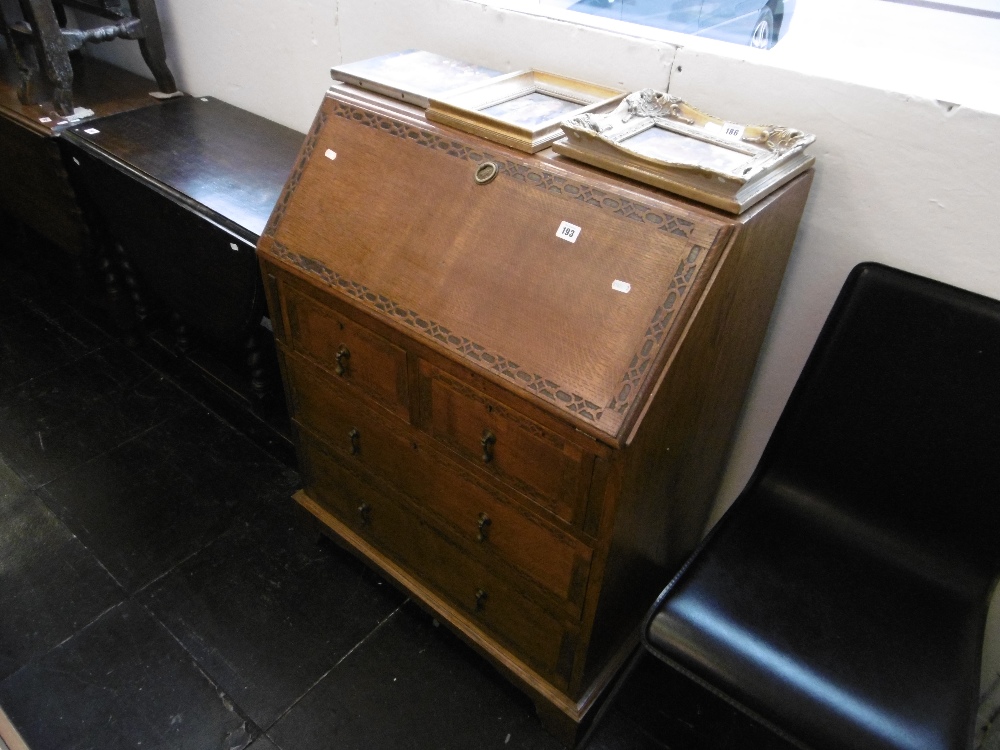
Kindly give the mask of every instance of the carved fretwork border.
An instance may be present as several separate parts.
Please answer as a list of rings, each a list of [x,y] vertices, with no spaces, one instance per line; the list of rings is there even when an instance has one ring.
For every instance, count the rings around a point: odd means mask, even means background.
[[[647,328],[643,345],[634,355],[622,380],[622,387],[606,408],[624,416],[650,366],[652,361],[673,321],[678,304],[687,294],[705,255],[705,248],[694,244],[687,256],[681,260],[669,285],[667,297],[655,312]]]
[[[312,155],[319,137],[327,118],[322,107],[318,113],[304,143],[295,167],[280,196],[263,232],[264,236],[273,237],[276,229],[286,211],[292,194],[297,186],[306,167]]]
[[[393,317],[423,336],[444,345],[561,408],[596,424],[608,413],[624,416],[635,398],[672,323],[679,305],[688,293],[706,254],[704,246],[691,245],[687,256],[681,260],[671,280],[666,298],[655,312],[647,328],[642,346],[634,355],[621,381],[621,387],[609,404],[601,406],[536,373],[529,372],[516,363],[364,286],[343,276],[313,259],[293,252],[275,239],[270,248],[274,255],[374,310]],[[502,175],[634,221],[650,224],[670,234],[689,239],[695,226],[692,222],[590,186],[519,163],[498,157],[490,153],[336,100],[329,100],[334,115],[476,164],[485,160],[497,162]],[[315,148],[327,118],[324,108],[319,111],[305,142],[297,163],[264,231],[264,235],[272,238]]]
[[[656,311],[647,329],[643,345],[635,354],[622,379],[621,389],[608,405],[603,407],[536,373],[531,373],[504,356],[487,350],[484,346],[456,333],[360,283],[348,279],[314,259],[293,252],[281,243],[273,241],[270,252],[278,258],[321,280],[369,308],[400,321],[421,335],[442,344],[565,410],[597,424],[608,411],[622,415],[626,413],[648,371],[660,343],[669,329],[680,301],[686,296],[705,254],[703,247],[693,245],[687,257],[681,260],[668,288],[668,295]]]
[[[337,100],[329,100],[334,115],[425,147],[439,151],[453,157],[474,162],[492,161],[499,166],[499,174],[569,199],[580,201],[588,205],[640,223],[650,224],[670,234],[689,239],[696,226],[693,222],[643,204],[579,182],[469,146],[459,141],[448,139],[437,134]]]

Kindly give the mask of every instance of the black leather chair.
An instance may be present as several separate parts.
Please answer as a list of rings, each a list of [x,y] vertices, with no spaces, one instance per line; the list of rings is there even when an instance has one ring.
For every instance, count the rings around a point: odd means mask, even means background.
[[[940,750],[972,747],[986,613],[1000,569],[1000,302],[881,265],[864,263],[852,271],[825,325],[747,488],[657,600],[641,632],[644,649],[723,697],[797,745],[822,750]]]

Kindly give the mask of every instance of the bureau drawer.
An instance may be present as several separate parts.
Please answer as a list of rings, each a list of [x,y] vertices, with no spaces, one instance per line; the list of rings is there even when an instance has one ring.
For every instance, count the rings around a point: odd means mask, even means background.
[[[489,569],[471,557],[426,520],[407,508],[406,504],[379,491],[366,479],[349,468],[308,435],[300,433],[300,447],[307,494],[350,528],[409,571],[417,579],[438,592],[472,617],[482,627],[512,646],[521,657],[545,673],[555,677],[556,684],[566,686],[576,640],[576,630],[566,626]]]
[[[455,535],[474,544],[480,558],[488,565],[491,555],[514,567],[570,605],[566,611],[576,617],[581,613],[592,553],[588,546],[538,516],[506,499],[501,492],[433,449],[428,438],[402,424],[390,425],[361,403],[340,393],[321,371],[304,362],[290,359],[289,378],[298,422],[327,441],[347,463],[360,465],[414,500],[417,505],[440,516],[451,528]]]
[[[338,381],[372,399],[382,407],[409,421],[406,352],[385,339],[326,306],[284,285],[290,337],[289,345],[295,351],[305,355],[326,368]]]
[[[593,458],[580,448],[515,411],[488,397],[422,360],[420,364],[420,423],[436,438],[467,460],[481,467],[569,523],[582,524]]]

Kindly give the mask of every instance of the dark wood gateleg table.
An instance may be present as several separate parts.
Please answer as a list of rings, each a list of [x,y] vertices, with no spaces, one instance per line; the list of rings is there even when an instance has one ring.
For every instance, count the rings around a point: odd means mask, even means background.
[[[211,382],[254,408],[284,410],[255,247],[305,137],[300,133],[210,97],[187,97],[164,102],[159,107],[125,113],[68,129],[64,137],[68,169],[102,217],[115,244],[120,283],[135,314],[136,323],[169,349],[197,367]]]

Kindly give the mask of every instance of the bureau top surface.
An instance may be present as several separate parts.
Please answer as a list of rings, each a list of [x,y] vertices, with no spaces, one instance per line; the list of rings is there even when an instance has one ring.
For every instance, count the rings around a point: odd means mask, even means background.
[[[138,75],[96,59],[84,56],[74,65],[73,102],[76,107],[94,111],[93,115],[79,122],[87,122],[109,115],[141,108],[155,107],[160,103],[148,93],[156,89],[156,84]],[[0,115],[18,123],[42,136],[53,136],[72,124],[54,111],[51,101],[35,104],[21,104],[17,94],[20,75],[5,37],[0,36]]]
[[[171,190],[200,206],[255,238],[260,235],[293,165],[304,136],[296,131],[210,97],[185,97],[164,102],[158,107],[129,112],[73,127],[66,135],[68,141],[99,158],[130,170],[139,178]]]
[[[589,434],[617,442],[637,415],[703,293],[737,221],[579,165],[523,154],[424,120],[421,115],[334,89],[328,94],[287,187],[262,238],[259,251],[388,323],[565,417]],[[499,171],[492,181],[479,185],[474,176],[483,162],[495,162]]]

